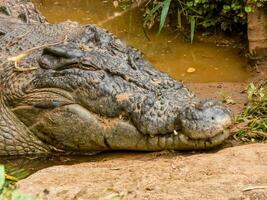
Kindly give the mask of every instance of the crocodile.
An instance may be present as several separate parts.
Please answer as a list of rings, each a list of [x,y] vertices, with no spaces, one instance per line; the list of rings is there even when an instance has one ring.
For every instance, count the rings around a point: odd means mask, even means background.
[[[146,60],[141,52],[134,48],[128,46],[114,35],[106,30],[94,25],[81,25],[76,22],[67,21],[57,24],[50,24],[45,19],[30,2],[23,0],[0,0],[0,152],[1,156],[35,155],[39,156],[56,153],[65,153],[86,154],[92,152],[111,150],[123,150],[146,151],[207,149],[220,145],[229,135],[228,127],[233,123],[233,115],[229,108],[221,103],[214,100],[202,100],[196,97],[183,83],[156,69]]]

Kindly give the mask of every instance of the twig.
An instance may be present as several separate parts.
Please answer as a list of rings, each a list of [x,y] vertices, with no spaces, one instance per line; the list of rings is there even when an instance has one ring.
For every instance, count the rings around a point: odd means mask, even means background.
[[[243,192],[248,191],[259,189],[267,189],[267,185],[261,185],[257,186],[249,186],[242,189]]]
[[[121,12],[115,13],[113,16],[109,17],[106,19],[97,23],[97,25],[101,25],[100,26],[110,21],[115,19],[115,18],[119,17],[132,10],[138,7],[139,7],[147,1],[148,0],[142,0],[139,4],[139,2],[134,3],[132,7],[131,5],[131,8]]]
[[[12,181],[18,181],[18,179],[16,177],[5,174],[5,179]]]
[[[20,40],[31,32],[33,30],[30,30],[25,33],[15,38],[15,41],[12,41],[11,39],[11,41],[8,45],[9,47],[14,45],[14,44],[18,43],[19,39]]]
[[[20,72],[25,72],[32,71],[37,69],[37,67],[30,67],[26,68],[17,66],[16,67],[17,63],[15,63],[15,70],[13,71]]]

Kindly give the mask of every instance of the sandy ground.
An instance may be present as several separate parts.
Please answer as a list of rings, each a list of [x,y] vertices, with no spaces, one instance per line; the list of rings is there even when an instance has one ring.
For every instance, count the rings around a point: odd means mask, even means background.
[[[177,200],[190,200],[194,199],[201,200],[211,199],[218,200],[267,200],[267,151],[266,144],[251,144],[224,149],[217,152],[207,153],[188,154],[176,152],[162,153],[150,153],[134,155],[123,154],[116,158],[106,158],[100,162],[92,162],[84,163],[68,166],[56,166],[44,169],[23,180],[18,183],[20,189],[29,194],[45,193],[45,199],[53,200],[88,199],[111,199],[118,196],[122,199]]]

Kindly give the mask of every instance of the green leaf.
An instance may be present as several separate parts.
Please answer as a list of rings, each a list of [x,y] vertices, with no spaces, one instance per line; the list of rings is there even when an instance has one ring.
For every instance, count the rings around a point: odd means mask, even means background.
[[[161,13],[160,22],[158,34],[160,33],[165,23],[166,18],[168,13],[171,1],[172,0],[165,0],[163,3],[163,5]]]
[[[257,90],[256,86],[252,83],[250,83],[247,90],[248,98],[249,101],[252,101],[253,95],[255,95],[257,91]]]
[[[261,2],[257,2],[256,6],[257,4],[257,8],[258,6],[259,8],[264,6],[265,5]]]
[[[230,11],[231,7],[228,5],[224,5],[223,7],[223,11],[226,12]]]
[[[162,4],[158,4],[154,7],[152,7],[154,8],[150,10],[148,9],[147,8],[146,13],[144,19],[143,27],[146,27],[147,23],[152,19],[155,14],[162,6]]]
[[[5,170],[3,165],[0,165],[0,190],[4,188],[3,187],[5,182]]]
[[[252,12],[252,7],[248,6],[245,6],[245,12],[250,13]]]

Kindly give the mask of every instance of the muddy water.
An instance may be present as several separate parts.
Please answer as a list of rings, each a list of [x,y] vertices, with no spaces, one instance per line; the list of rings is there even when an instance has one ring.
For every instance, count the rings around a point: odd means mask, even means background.
[[[169,74],[176,79],[183,80],[187,82],[210,82],[225,81],[229,82],[236,81],[243,81],[248,78],[248,74],[245,68],[246,63],[244,58],[238,56],[238,50],[227,47],[217,46],[211,43],[196,42],[192,45],[187,42],[181,37],[175,33],[165,30],[159,37],[154,30],[148,33],[150,41],[145,35],[142,26],[142,19],[143,11],[140,9],[134,9],[121,15],[123,9],[119,6],[115,8],[112,0],[32,0],[47,18],[49,22],[59,22],[67,20],[72,20],[77,21],[83,24],[97,24],[116,34],[120,38],[128,44],[139,49],[144,53],[146,58],[151,62],[159,69]],[[188,68],[194,68],[196,71],[192,73],[187,72]],[[225,38],[221,38],[223,41]]]

